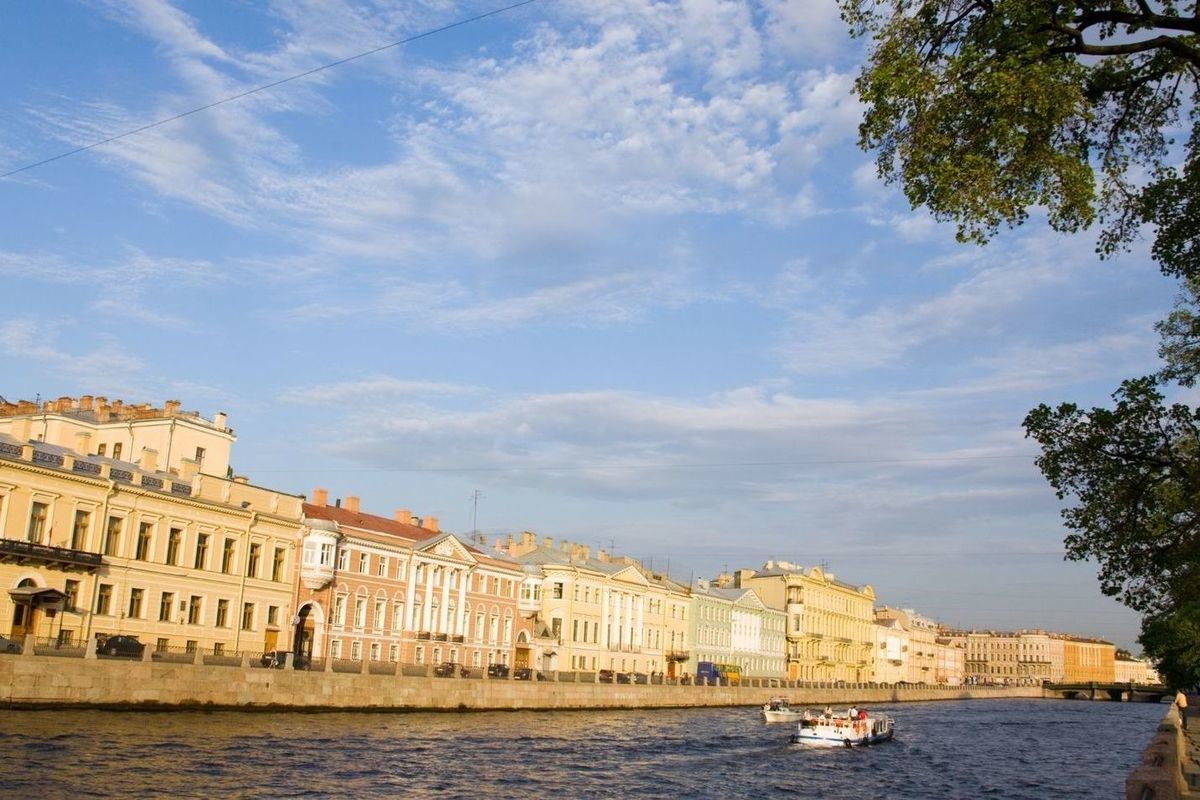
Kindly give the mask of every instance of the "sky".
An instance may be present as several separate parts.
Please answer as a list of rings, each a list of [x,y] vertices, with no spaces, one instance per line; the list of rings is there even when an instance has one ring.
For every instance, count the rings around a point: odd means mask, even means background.
[[[384,516],[401,507],[439,518],[442,529],[497,537],[526,530],[632,556],[683,581],[781,558],[874,588],[878,603],[908,608],[955,626],[1000,629],[1039,628],[1104,638],[1137,652],[1138,617],[1099,593],[1094,564],[1063,561],[1061,505],[1037,469],[1021,420],[1038,403],[1104,405],[1121,380],[1157,370],[1155,322],[1170,309],[1177,287],[1157,272],[1144,242],[1105,262],[1095,256],[1095,233],[1053,234],[1041,213],[982,247],[967,245],[877,176],[873,155],[856,146],[862,108],[852,91],[867,45],[849,37],[831,0],[539,0],[477,19],[507,3],[401,0],[115,0],[0,4],[0,174],[0,219],[0,394],[10,401],[87,394],[230,415],[234,469],[258,485],[309,496],[317,486]],[[378,48],[382,50],[239,98],[243,93]]]

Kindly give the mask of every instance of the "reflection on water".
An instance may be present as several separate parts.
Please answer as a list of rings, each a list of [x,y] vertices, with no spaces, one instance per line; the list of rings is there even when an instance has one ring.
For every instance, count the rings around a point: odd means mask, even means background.
[[[880,708],[898,719],[896,741],[871,748],[812,750],[787,744],[791,726],[762,724],[755,709],[446,713],[312,713],[29,711],[0,711],[0,782],[4,795],[48,798],[68,796],[287,797],[691,798],[795,795],[813,798],[980,798],[1118,797],[1164,711],[1160,706],[1076,701],[996,700],[903,704]]]

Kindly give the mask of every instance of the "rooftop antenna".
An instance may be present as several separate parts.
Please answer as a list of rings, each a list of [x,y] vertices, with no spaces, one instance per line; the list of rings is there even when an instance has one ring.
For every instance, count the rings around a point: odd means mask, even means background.
[[[478,502],[482,492],[476,488],[473,492],[472,528],[472,532],[474,535],[478,535],[477,518]]]

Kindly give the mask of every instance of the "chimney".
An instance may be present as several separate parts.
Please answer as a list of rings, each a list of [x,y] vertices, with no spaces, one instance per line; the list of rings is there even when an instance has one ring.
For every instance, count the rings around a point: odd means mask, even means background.
[[[394,514],[394,521],[407,525],[412,525],[413,521],[412,513],[410,509],[403,508],[395,510]]]
[[[179,411],[181,404],[180,400],[166,400],[164,404],[165,415],[172,416],[176,415]]]
[[[158,450],[143,447],[139,461],[139,465],[143,470],[153,473],[158,471]]]
[[[553,541],[552,537],[547,536],[543,538],[542,543],[542,548],[549,550],[553,548]]]
[[[91,411],[93,407],[93,397],[90,395],[81,395],[79,399],[79,409],[82,411]]]
[[[422,528],[436,533],[439,529],[438,524],[438,518],[435,516],[426,516],[422,521]]]
[[[181,469],[181,476],[185,481],[190,481],[199,473],[199,462],[193,459],[185,458],[180,459]]]
[[[247,484],[249,480],[247,476],[243,475],[234,475],[233,478],[233,482],[241,484]]]
[[[221,430],[225,430],[227,427],[227,414],[224,412],[217,412],[214,416],[214,425]]]
[[[354,513],[359,513],[360,503],[360,497],[351,495],[346,497],[344,507],[348,510]]]
[[[522,547],[536,547],[536,536],[533,532],[525,531],[520,534],[520,542]]]
[[[313,489],[312,505],[319,507],[325,507],[328,503],[328,490],[323,488],[318,487]]]
[[[601,562],[608,563],[608,554],[606,550],[600,547],[597,552],[597,560]]]

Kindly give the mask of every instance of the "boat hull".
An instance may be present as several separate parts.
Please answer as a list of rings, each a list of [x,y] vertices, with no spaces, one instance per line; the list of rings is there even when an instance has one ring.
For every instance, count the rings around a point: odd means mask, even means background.
[[[889,741],[894,737],[895,729],[894,721],[890,717],[882,716],[860,720],[819,718],[802,721],[790,738],[790,743],[811,747],[846,747],[865,746]]]

